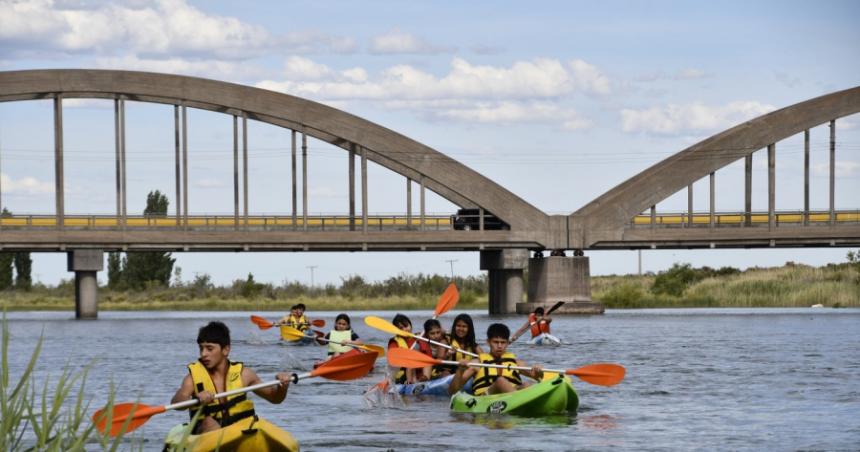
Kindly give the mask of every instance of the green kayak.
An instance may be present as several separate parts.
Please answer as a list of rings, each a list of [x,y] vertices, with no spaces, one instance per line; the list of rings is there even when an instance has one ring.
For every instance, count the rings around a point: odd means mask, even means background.
[[[460,391],[452,396],[450,408],[455,412],[470,413],[497,413],[512,414],[522,416],[538,416],[568,412],[576,412],[578,405],[578,396],[567,376],[559,375],[554,378],[549,378],[513,393],[476,396]]]

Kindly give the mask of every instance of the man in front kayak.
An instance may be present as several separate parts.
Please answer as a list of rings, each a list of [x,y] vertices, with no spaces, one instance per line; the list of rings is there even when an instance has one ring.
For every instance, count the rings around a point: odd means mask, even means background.
[[[526,367],[522,361],[517,360],[515,355],[507,351],[509,343],[510,331],[505,324],[496,323],[490,325],[487,331],[487,343],[489,347],[490,353],[481,353],[477,360],[461,360],[449,389],[450,394],[457,392],[468,380],[474,376],[473,389],[476,396],[513,392],[526,386],[521,379],[521,374],[536,380],[542,379],[543,373],[540,366],[533,366],[530,371],[520,371],[512,369],[477,367],[469,367],[468,362],[480,362],[486,364],[517,366]]]
[[[247,417],[255,415],[254,406],[245,393],[214,400],[213,396],[218,393],[262,383],[256,373],[239,362],[233,362],[228,359],[230,351],[230,333],[228,328],[223,322],[213,321],[199,329],[197,340],[199,351],[199,359],[188,365],[189,374],[185,376],[171,403],[177,403],[196,398],[201,402],[197,407],[203,406],[203,412],[192,433],[199,434],[225,427]],[[281,385],[266,387],[253,392],[274,404],[280,404],[286,398],[291,375],[283,372],[275,375]],[[191,414],[192,419],[197,408],[192,408]]]

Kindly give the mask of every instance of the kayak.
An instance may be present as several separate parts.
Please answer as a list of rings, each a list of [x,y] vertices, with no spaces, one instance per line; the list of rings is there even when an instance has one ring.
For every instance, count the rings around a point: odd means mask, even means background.
[[[478,413],[511,414],[531,417],[568,412],[576,412],[579,403],[577,394],[567,376],[556,375],[517,391],[510,393],[479,396],[475,396],[461,391],[453,395],[451,399],[450,409],[455,412],[468,413]]]
[[[165,451],[182,450],[197,452],[224,450],[239,452],[268,451],[299,451],[299,445],[296,439],[289,433],[257,416],[253,416],[241,420],[227,427],[198,435],[189,435],[184,444],[182,440],[188,424],[180,424],[173,427],[168,434],[165,441]]]
[[[532,345],[560,345],[562,341],[559,338],[548,333],[541,333],[541,334],[531,339],[528,343]]]
[[[291,344],[296,345],[306,345],[311,344],[315,342],[315,338],[311,337],[305,337],[297,338],[286,333],[286,326],[281,326],[280,329],[281,339]],[[308,334],[308,332],[306,331],[303,333]]]
[[[402,395],[407,395],[422,396],[426,395],[433,396],[449,396],[448,388],[454,377],[454,374],[427,381],[408,384],[396,384],[393,391]],[[469,379],[461,390],[467,393],[471,393],[472,379]]]
[[[344,358],[357,355],[364,353],[358,349],[351,349],[350,351],[342,353],[336,357],[329,359],[318,361],[313,364],[313,368],[315,369],[324,364]]]

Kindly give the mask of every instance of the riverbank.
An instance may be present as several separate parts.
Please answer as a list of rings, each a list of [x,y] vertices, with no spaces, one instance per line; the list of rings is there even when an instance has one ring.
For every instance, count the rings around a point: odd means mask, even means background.
[[[658,275],[595,276],[591,280],[593,299],[602,303],[609,309],[671,308],[698,307],[807,307],[818,304],[828,307],[860,307],[860,272],[851,264],[835,264],[823,267],[788,264],[784,267],[751,269],[684,283],[679,296],[653,290]],[[151,288],[141,291],[115,291],[100,287],[99,309],[111,311],[159,310],[218,311],[288,311],[293,304],[304,303],[313,311],[344,311],[434,309],[439,294],[407,295],[343,295],[337,290],[312,290],[300,295],[278,290],[264,290],[249,294],[241,291],[214,288],[203,290],[190,286],[165,288]],[[7,291],[0,293],[0,308],[8,310],[74,310],[73,288],[67,283],[55,288],[37,287],[30,291]],[[462,289],[458,309],[487,309],[486,291]]]

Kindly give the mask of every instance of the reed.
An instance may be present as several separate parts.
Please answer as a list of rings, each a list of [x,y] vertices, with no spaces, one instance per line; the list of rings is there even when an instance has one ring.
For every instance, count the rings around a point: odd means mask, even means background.
[[[121,446],[125,449],[142,449],[142,441],[130,441],[122,435],[112,438],[97,432],[89,414],[90,402],[85,395],[85,383],[90,365],[79,371],[73,371],[67,364],[53,384],[48,375],[40,386],[34,373],[40,356],[43,339],[38,340],[26,366],[16,380],[12,379],[9,366],[9,345],[11,336],[4,310],[2,322],[2,344],[0,352],[0,445],[1,451],[84,451],[89,444],[98,443],[103,450],[115,451]],[[112,404],[114,391],[110,391],[109,398]]]

